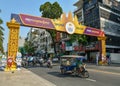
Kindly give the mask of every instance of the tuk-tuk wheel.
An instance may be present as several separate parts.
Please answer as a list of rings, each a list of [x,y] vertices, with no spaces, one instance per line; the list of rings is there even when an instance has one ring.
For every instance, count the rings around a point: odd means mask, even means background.
[[[63,69],[61,69],[61,74],[64,74],[65,72],[65,70]]]

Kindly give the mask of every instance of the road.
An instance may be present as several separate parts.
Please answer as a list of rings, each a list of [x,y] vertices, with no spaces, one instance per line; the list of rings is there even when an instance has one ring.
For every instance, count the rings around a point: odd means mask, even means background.
[[[120,75],[119,75],[112,73],[108,73],[100,71],[97,71],[92,69],[88,69],[90,74],[90,77],[89,78],[85,78],[75,77],[71,75],[61,75],[60,73],[59,66],[54,66],[52,69],[44,67],[40,67],[28,68],[28,69],[39,76],[43,77],[45,79],[53,83],[57,86],[120,86]]]

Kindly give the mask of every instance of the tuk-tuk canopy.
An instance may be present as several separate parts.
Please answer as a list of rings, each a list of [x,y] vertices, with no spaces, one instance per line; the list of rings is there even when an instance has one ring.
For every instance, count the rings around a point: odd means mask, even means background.
[[[74,55],[64,55],[60,57],[63,58],[72,58],[81,59],[85,59],[85,57],[84,56]]]

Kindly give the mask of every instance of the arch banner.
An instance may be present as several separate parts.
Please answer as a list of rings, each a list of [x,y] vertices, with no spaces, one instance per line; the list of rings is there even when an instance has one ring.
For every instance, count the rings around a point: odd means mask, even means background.
[[[13,19],[13,18],[22,26],[34,27],[43,29],[56,30],[62,32],[66,32],[70,34],[75,34],[73,33],[78,34],[83,34],[93,36],[102,37],[104,36],[104,32],[99,29],[94,28],[86,26],[79,24],[78,20],[76,16],[74,17],[73,18],[71,12],[70,14],[69,12],[68,17],[64,14],[62,15],[60,19],[52,19],[40,17],[30,15],[24,14],[11,14],[11,19]]]

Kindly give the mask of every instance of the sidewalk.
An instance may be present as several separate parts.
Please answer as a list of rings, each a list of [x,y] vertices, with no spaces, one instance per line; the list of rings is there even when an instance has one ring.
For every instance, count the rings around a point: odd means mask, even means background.
[[[14,72],[15,73],[9,72],[0,71],[0,86],[57,86],[52,83],[42,78],[41,77],[36,75],[28,70],[24,68],[21,69],[23,70],[18,71],[14,71]]]
[[[46,80],[39,76],[24,68],[21,69],[23,70],[17,71],[13,72],[15,73],[9,72],[0,71],[0,86],[56,86],[56,85]],[[101,72],[107,73],[120,75],[120,66],[112,66],[114,65],[108,66],[97,66],[94,64],[87,63],[87,67],[88,71],[92,71]],[[59,64],[57,63],[55,64],[54,65],[54,66],[58,66]]]
[[[99,71],[104,72],[108,72],[106,73],[110,72],[108,73],[114,73],[115,75],[115,73],[120,75],[120,64],[113,64],[106,66],[96,66],[95,64],[87,63],[86,69],[87,68],[89,70],[95,70],[101,72]]]

